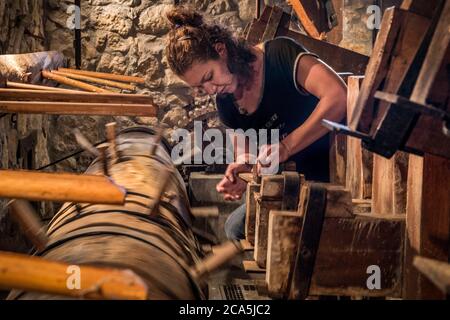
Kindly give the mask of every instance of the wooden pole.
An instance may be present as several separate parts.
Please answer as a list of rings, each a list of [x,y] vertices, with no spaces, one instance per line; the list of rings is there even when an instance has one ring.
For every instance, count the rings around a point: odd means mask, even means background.
[[[9,170],[0,170],[0,197],[7,198],[11,198],[26,199],[36,201],[50,201],[91,203],[110,204],[123,204],[125,200],[126,191],[121,187],[115,184],[107,177],[91,175],[70,174],[64,173],[48,173],[19,170],[15,171]]]
[[[87,81],[89,82],[101,84],[112,87],[116,87],[122,89],[133,91],[137,90],[136,89],[136,86],[128,84],[118,82],[104,79],[87,76],[66,71],[62,72],[63,71],[58,71],[52,70],[52,73],[58,75],[63,76],[74,79]]]
[[[60,88],[47,86],[31,84],[22,83],[16,82],[6,81],[6,87],[9,88],[23,89],[40,90],[50,91],[57,92],[77,92],[79,91],[68,89]]]
[[[77,298],[98,299],[124,299],[143,300],[147,298],[147,287],[143,280],[130,270],[126,270],[107,268],[102,268],[87,266],[75,266],[60,262],[56,262],[37,257],[14,253],[0,252],[0,287],[7,289],[16,289],[20,290],[40,292]]]
[[[100,88],[77,80],[70,79],[66,77],[54,74],[46,70],[42,70],[42,76],[47,79],[49,79],[57,82],[63,84],[82,89],[87,91],[96,92],[111,93],[112,91]]]
[[[153,202],[151,205],[151,210],[150,215],[155,217],[158,213],[159,204],[162,196],[168,185],[171,179],[171,176],[173,172],[174,172],[172,168],[167,167],[163,167],[161,171],[160,182],[156,191],[153,198]]]
[[[58,68],[58,71],[64,72],[68,72],[78,74],[104,79],[120,81],[124,82],[139,83],[141,84],[145,83],[145,79],[141,77],[130,76],[120,75],[109,73],[95,72],[91,71],[79,70],[64,68]]]
[[[116,146],[116,125],[115,121],[110,123],[106,124],[106,134],[109,146],[108,148],[110,157],[111,164],[113,164],[117,162],[118,156]]]
[[[151,105],[137,104],[118,104],[96,103],[55,102],[35,102],[13,101],[0,101],[0,112],[13,113],[26,113],[49,114],[82,115],[88,115],[135,116],[142,116],[153,117],[157,114],[155,106]]]
[[[95,93],[82,91],[68,90],[67,92],[63,91],[39,90],[41,91],[33,90],[9,89],[4,89],[0,88],[0,100],[13,101],[40,101],[63,102],[68,102],[113,103],[153,104],[153,99],[150,95],[138,94],[106,93]]]

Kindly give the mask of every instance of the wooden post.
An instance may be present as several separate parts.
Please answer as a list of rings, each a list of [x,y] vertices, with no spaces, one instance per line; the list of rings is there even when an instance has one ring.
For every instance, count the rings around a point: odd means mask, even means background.
[[[64,202],[68,201],[86,203],[113,204],[124,204],[126,193],[124,189],[116,185],[109,179],[103,176],[61,173],[48,173],[19,170],[15,171],[9,170],[0,170],[0,197],[9,198],[26,199],[34,201],[55,201]]]
[[[147,298],[147,289],[146,285],[133,271],[107,268],[102,268],[87,266],[75,266],[60,262],[56,262],[36,257],[13,253],[0,252],[0,287],[10,289],[16,289],[28,291],[33,291],[77,298],[98,299],[125,299],[142,300]],[[75,278],[79,274],[79,279]]]
[[[251,245],[255,245],[255,235],[256,213],[256,204],[255,193],[259,193],[261,185],[253,182],[247,183],[246,198],[246,208],[245,231],[245,237]]]
[[[106,124],[106,135],[108,142],[108,147],[110,163],[111,165],[117,162],[118,158],[118,155],[116,143],[116,124],[117,123],[114,122]]]
[[[424,157],[410,155],[409,162],[407,211],[406,216],[406,240],[404,288],[404,299],[441,299],[445,296],[440,292],[423,276],[412,266],[413,258],[417,255],[442,261],[448,262],[449,257],[450,229],[450,199],[449,195],[450,185],[450,160],[426,154]]]
[[[372,193],[372,212],[381,215],[405,214],[406,210],[406,196],[408,168],[408,154],[401,152],[397,152],[391,159],[387,159],[381,156],[374,154],[373,157],[373,170]]]
[[[353,199],[370,199],[372,192],[372,176],[373,154],[361,146],[361,140],[353,137],[347,136],[347,154],[345,187],[351,192]],[[352,119],[361,86],[364,76],[350,76],[348,79],[347,115],[347,119]]]

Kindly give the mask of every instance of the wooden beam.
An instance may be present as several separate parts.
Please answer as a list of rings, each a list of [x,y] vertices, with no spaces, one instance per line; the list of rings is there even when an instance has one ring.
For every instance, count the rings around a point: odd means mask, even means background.
[[[118,81],[145,84],[145,79],[141,77],[130,76],[120,75],[109,73],[96,72],[90,71],[73,69],[63,68],[58,68],[58,71],[64,72],[68,72],[93,77],[104,79],[105,79]]]
[[[450,199],[449,195],[450,185],[450,160],[426,154],[424,157],[410,155],[409,162],[407,211],[406,216],[406,239],[404,287],[404,299],[442,299],[446,297],[440,291],[413,267],[413,258],[417,255],[445,262],[449,262],[450,224]]]
[[[100,103],[109,103],[144,104],[153,104],[153,99],[151,96],[142,94],[132,94],[110,93],[95,93],[79,91],[74,90],[69,92],[61,91],[63,92],[46,91],[11,89],[4,89],[0,88],[0,100],[7,101],[35,101],[58,102],[77,102]],[[44,88],[50,88],[49,86]]]
[[[16,289],[28,291],[32,291],[76,298],[99,299],[124,299],[143,300],[147,298],[147,287],[143,280],[130,270],[126,270],[94,267],[85,265],[73,266],[66,263],[51,261],[41,258],[14,253],[0,252],[0,287],[6,289]],[[77,285],[77,279],[71,280],[71,275],[79,275],[79,288]]]
[[[136,86],[124,83],[109,80],[87,76],[70,72],[66,71],[62,72],[63,71],[58,71],[52,70],[51,72],[54,74],[74,79],[81,80],[89,82],[96,83],[108,86],[122,89],[127,90],[134,91],[136,90]]]
[[[251,245],[255,245],[255,236],[256,214],[256,203],[255,194],[259,193],[261,185],[253,182],[247,183],[246,198],[246,208],[245,231],[245,237]]]
[[[350,136],[346,136],[347,143],[346,156],[346,166],[345,175],[346,173],[345,184],[346,188],[350,191],[353,199],[370,199],[372,195],[372,181],[373,159],[373,154],[362,147],[361,140]],[[352,76],[348,78],[347,115],[347,119],[351,119],[353,115],[364,76]]]
[[[379,32],[373,49],[373,53],[370,59],[366,71],[359,74],[365,74],[354,110],[352,118],[348,119],[349,127],[353,130],[358,130],[367,134],[371,130],[372,121],[375,116],[374,105],[375,101],[373,97],[376,91],[380,88],[388,74],[391,56],[397,44],[397,39],[404,25],[405,17],[409,15],[414,15],[404,11],[393,7],[387,9],[384,13]],[[413,42],[418,39],[412,39]]]
[[[119,115],[126,116],[142,116],[153,117],[158,114],[154,105],[134,104],[118,104],[96,103],[55,102],[39,102],[17,101],[0,101],[0,111],[10,113],[26,113],[49,114],[83,115],[106,115],[115,116]]]
[[[58,82],[58,83],[67,85],[73,87],[82,89],[87,91],[105,93],[111,93],[112,91],[97,87],[77,80],[70,79],[70,78],[54,74],[46,70],[42,70],[42,76],[47,79],[49,79]]]
[[[20,170],[0,170],[0,197],[8,198],[26,199],[36,201],[49,201],[90,203],[109,204],[123,204],[125,200],[126,191],[121,187],[113,183],[109,178],[102,176],[78,174],[56,173],[48,173]]]

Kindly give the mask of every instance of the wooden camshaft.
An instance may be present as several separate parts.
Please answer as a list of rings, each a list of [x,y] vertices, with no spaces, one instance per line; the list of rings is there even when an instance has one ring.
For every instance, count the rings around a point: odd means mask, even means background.
[[[48,242],[45,248],[34,253],[47,260],[78,266],[92,266],[125,270],[130,270],[144,281],[148,291],[146,296],[150,299],[201,299],[206,298],[204,282],[200,280],[196,272],[203,257],[200,246],[191,229],[192,217],[184,182],[178,171],[174,169],[170,156],[170,149],[164,139],[158,139],[152,130],[145,128],[130,128],[119,133],[115,140],[114,162],[110,157],[111,151],[107,152],[108,172],[110,178],[127,190],[125,205],[105,205],[67,202],[63,205],[50,222],[47,230]],[[55,294],[17,290],[12,290],[8,299],[53,299],[62,297]],[[104,164],[102,158],[96,158],[85,173],[100,176],[104,171]],[[164,182],[163,176],[168,177]],[[157,143],[156,149],[153,142]]]

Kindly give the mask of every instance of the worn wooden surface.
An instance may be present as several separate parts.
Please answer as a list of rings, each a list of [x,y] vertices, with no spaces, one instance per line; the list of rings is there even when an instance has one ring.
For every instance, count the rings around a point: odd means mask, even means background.
[[[268,245],[266,275],[266,281],[268,288],[269,295],[274,298],[283,298],[287,292],[288,288],[289,275],[297,249],[299,236],[302,224],[302,218],[297,212],[281,211],[272,210],[269,215],[268,234]]]
[[[361,140],[353,137],[347,136],[346,139],[347,143],[346,144],[346,168],[345,172],[346,176],[345,183],[346,188],[350,191],[354,199],[366,199],[371,198],[372,192],[372,178],[373,154],[361,146]],[[359,95],[362,82],[364,78],[363,76],[352,76],[348,78],[347,114],[347,119],[351,119],[355,110],[355,106]]]
[[[125,190],[112,182],[109,178],[103,176],[60,173],[49,173],[19,170],[0,170],[0,197],[11,198],[26,199],[36,201],[70,201],[88,203],[123,204],[125,197]]]
[[[448,261],[449,257],[450,229],[450,199],[449,195],[450,185],[450,160],[426,154],[424,157],[411,155],[409,159],[408,190],[408,195],[406,219],[406,225],[407,229],[406,236],[405,266],[404,297],[410,299],[441,299],[445,296],[413,267],[413,258],[417,255],[442,261]]]
[[[248,240],[251,245],[255,245],[255,236],[256,214],[256,203],[255,194],[259,192],[260,188],[260,184],[250,182],[247,184],[246,197],[246,207],[245,230],[245,236],[246,240]]]
[[[268,228],[269,217],[270,210],[281,210],[282,202],[280,201],[265,200],[260,196],[256,201],[256,212],[255,235],[255,241],[254,258],[258,266],[262,268],[266,268],[267,252]]]
[[[373,157],[373,170],[372,193],[372,213],[383,215],[400,214],[405,214],[406,210],[407,185],[408,171],[408,153],[398,151],[391,159],[387,159],[381,156],[374,154]]]
[[[445,6],[442,11],[432,40],[429,47],[413,91],[410,98],[411,101],[423,104],[431,103],[436,107],[443,109],[450,113],[449,91],[450,85],[450,78],[448,75],[448,70],[450,62],[450,34],[449,30],[450,26],[450,3],[447,1]],[[450,137],[443,134],[442,127],[442,121],[425,115],[420,116],[411,133],[406,144],[407,147],[443,157],[450,158]]]

